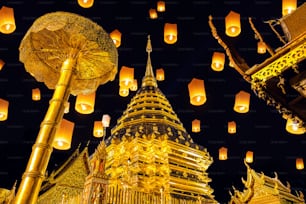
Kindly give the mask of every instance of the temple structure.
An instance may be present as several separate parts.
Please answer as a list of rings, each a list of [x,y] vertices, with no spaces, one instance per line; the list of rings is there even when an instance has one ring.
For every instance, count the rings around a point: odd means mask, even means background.
[[[87,147],[82,151],[77,150],[71,158],[58,170],[50,174],[43,185],[39,199],[38,204],[75,203],[92,203],[141,204],[147,203],[170,204],[216,204],[213,193],[213,189],[208,185],[211,180],[208,176],[207,170],[213,161],[207,150],[202,146],[195,144],[172,108],[168,100],[158,87],[153,72],[150,56],[152,50],[150,39],[148,39],[147,48],[148,57],[145,74],[143,78],[141,87],[128,105],[122,116],[118,119],[117,124],[111,131],[111,135],[100,143],[93,154],[89,157]]]
[[[231,43],[230,37],[226,36],[222,32],[218,32],[213,22],[213,17],[209,15],[209,24],[213,36],[226,52],[231,65],[246,81],[250,83],[252,89],[258,98],[262,99],[270,106],[275,108],[282,116],[287,121],[286,130],[293,134],[304,134],[306,131],[306,116],[305,111],[306,103],[305,96],[306,72],[304,64],[306,57],[305,53],[306,39],[306,30],[305,26],[306,19],[305,15],[306,9],[306,3],[304,3],[293,12],[277,20],[271,20],[267,22],[282,44],[282,46],[272,49],[268,42],[264,41],[263,37],[254,25],[252,18],[249,18],[249,24],[259,42],[264,42],[266,49],[271,56],[260,63],[249,66],[246,60],[237,50],[236,46]],[[278,32],[277,25],[281,26],[281,32]]]
[[[249,165],[245,162],[247,169],[247,180],[242,179],[244,186],[243,192],[233,188],[235,193],[231,193],[231,199],[229,204],[246,204],[244,203],[253,204],[288,204],[305,204],[304,196],[302,192],[296,193],[298,195],[293,195],[291,192],[290,185],[288,184],[285,186],[278,178],[277,174],[275,172],[275,177],[273,178],[267,176],[262,173],[258,173],[252,169],[251,169]]]

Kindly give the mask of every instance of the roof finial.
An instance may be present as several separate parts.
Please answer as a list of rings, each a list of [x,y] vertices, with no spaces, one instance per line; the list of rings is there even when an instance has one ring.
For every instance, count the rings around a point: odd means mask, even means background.
[[[150,35],[148,35],[147,45],[146,50],[148,53],[149,55],[151,51],[152,53],[152,47],[150,37]]]
[[[155,78],[154,75],[152,66],[151,62],[150,53],[152,52],[152,48],[151,44],[150,35],[148,35],[147,45],[146,47],[146,51],[148,54],[147,63],[146,67],[145,76],[143,78],[142,82],[142,86],[152,86],[157,87],[157,83]]]

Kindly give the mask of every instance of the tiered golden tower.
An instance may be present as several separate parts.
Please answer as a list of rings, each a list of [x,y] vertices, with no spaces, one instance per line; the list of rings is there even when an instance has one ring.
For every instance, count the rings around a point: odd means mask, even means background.
[[[106,149],[107,155],[105,166],[105,173],[109,179],[109,184],[106,191],[106,203],[124,203],[128,204],[145,203],[154,203],[175,204],[184,203],[188,204],[195,203],[216,203],[212,194],[214,190],[207,184],[211,181],[206,171],[213,161],[206,149],[194,143],[192,139],[185,129],[172,108],[169,102],[159,89],[155,78],[153,72],[150,56],[152,50],[150,39],[148,39],[147,48],[148,57],[145,75],[143,78],[141,87],[128,105],[122,116],[118,119],[117,124],[111,131],[111,135],[106,141],[107,145]]]

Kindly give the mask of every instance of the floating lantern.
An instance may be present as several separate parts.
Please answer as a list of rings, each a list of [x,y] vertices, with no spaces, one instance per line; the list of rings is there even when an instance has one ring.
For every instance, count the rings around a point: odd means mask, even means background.
[[[228,149],[224,147],[221,147],[219,150],[219,160],[227,160],[228,156],[227,153],[228,153]]]
[[[75,105],[75,110],[80,113],[83,114],[89,114],[94,112],[95,98],[96,94],[94,91],[93,93],[87,94],[81,94],[77,95]]]
[[[239,113],[247,113],[249,110],[250,98],[250,94],[244,91],[241,91],[235,95],[235,99],[234,108],[233,107],[234,111],[235,111]]]
[[[284,16],[289,14],[296,10],[297,6],[297,0],[282,0],[282,15]]]
[[[132,84],[134,80],[134,68],[126,67],[127,66],[122,66],[120,70],[119,77],[119,86],[125,88],[129,89]]]
[[[253,152],[251,151],[247,151],[246,154],[246,158],[245,158],[247,163],[253,163]]]
[[[4,121],[7,120],[8,116],[8,113],[9,101],[2,99],[0,99],[0,121]]]
[[[14,12],[13,8],[8,7],[4,6],[1,6],[3,7],[0,10],[0,32],[4,33],[5,34],[9,34],[15,31],[16,27],[15,23]]]
[[[225,54],[220,52],[214,52],[212,58],[211,68],[215,71],[222,71],[224,68],[225,58]]]
[[[39,88],[34,88],[36,89],[32,89],[32,99],[33,101],[37,101],[41,100],[41,93]]]
[[[157,4],[157,11],[160,12],[165,12],[165,1],[158,1]]]
[[[190,99],[190,103],[193,105],[197,106],[202,105],[206,102],[206,95],[204,83],[204,80],[199,79],[195,78],[193,78],[191,82],[188,85]]]
[[[116,29],[110,33],[110,37],[113,41],[116,47],[118,48],[121,44],[121,37],[122,35],[120,31]]]
[[[164,70],[161,68],[160,69],[156,69],[156,79],[159,81],[163,81],[165,78]]]
[[[195,132],[196,133],[201,131],[200,124],[201,121],[197,119],[194,119],[192,122],[192,132]]]
[[[239,35],[241,31],[240,14],[233,11],[230,11],[228,15],[225,18],[225,29],[226,35],[230,36],[231,37],[235,37]]]
[[[165,23],[164,28],[164,42],[166,42],[168,44],[175,44],[173,43],[177,42],[177,24]]]
[[[232,121],[228,122],[228,133],[231,134],[235,134],[236,132],[236,122],[235,121]]]
[[[55,136],[53,143],[53,147],[59,150],[66,150],[70,149],[71,145],[71,143],[74,127],[74,123],[67,120],[63,118],[56,132],[54,138]]]
[[[82,7],[85,8],[89,8],[93,6],[94,0],[78,0],[78,4]]]

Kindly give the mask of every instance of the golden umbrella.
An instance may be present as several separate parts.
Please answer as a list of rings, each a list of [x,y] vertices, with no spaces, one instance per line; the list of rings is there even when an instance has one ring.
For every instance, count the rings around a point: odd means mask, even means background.
[[[113,42],[109,36],[100,26],[88,19],[73,13],[63,12],[53,12],[40,17],[36,20],[27,32],[22,40],[19,48],[20,54],[20,61],[24,63],[25,68],[37,81],[45,83],[48,88],[54,89],[54,93],[44,119],[41,124],[40,129],[24,174],[16,196],[13,203],[22,204],[32,204],[36,203],[38,195],[52,151],[52,145],[57,126],[63,117],[65,105],[71,93],[75,95],[95,92],[98,86],[114,79],[117,72],[118,58],[117,50]]]

